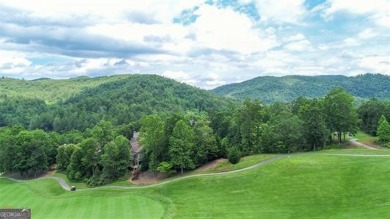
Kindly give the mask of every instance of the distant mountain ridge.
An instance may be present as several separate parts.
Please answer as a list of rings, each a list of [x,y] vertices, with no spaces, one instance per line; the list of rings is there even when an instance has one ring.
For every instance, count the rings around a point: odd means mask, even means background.
[[[390,99],[390,76],[381,74],[365,74],[351,77],[339,75],[304,76],[295,75],[291,75],[279,77],[269,76],[263,76],[259,77],[239,83],[225,85],[216,88],[211,91],[219,95],[231,97],[238,99],[250,98],[253,99],[258,99],[265,103],[280,102],[278,101],[284,102],[291,101],[299,97],[315,98],[325,96],[332,88],[339,87],[344,87],[345,90],[358,98],[365,99],[374,97],[381,99]]]

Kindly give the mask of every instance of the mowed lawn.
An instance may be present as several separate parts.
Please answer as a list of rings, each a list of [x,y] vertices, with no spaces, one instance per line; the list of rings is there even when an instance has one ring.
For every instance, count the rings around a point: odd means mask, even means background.
[[[127,192],[123,192],[104,190],[98,190],[82,192],[69,192],[62,189],[56,181],[49,179],[35,180],[22,183],[15,183],[4,179],[0,179],[0,208],[28,208],[32,209],[32,218],[49,218],[53,219],[66,218],[134,218],[159,218],[163,217],[165,210],[164,202],[156,200],[152,197],[143,196]]]
[[[132,190],[95,190],[75,192],[65,192],[53,180],[35,180],[22,183],[15,183],[0,179],[0,206],[27,207],[32,208],[34,218],[159,218],[163,217],[184,218],[390,218],[390,157],[338,156],[329,156],[326,151],[319,153],[302,153],[280,159],[261,167],[242,172],[229,175],[196,177],[155,187]],[[361,149],[357,150],[332,150],[328,153],[363,154],[370,151]],[[377,150],[374,154],[390,154],[389,150]]]

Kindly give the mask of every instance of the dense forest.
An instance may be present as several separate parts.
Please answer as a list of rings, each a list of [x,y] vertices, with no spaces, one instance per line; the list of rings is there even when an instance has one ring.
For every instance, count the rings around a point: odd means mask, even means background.
[[[71,97],[78,94],[84,90],[96,87],[102,84],[126,79],[132,76],[130,75],[117,75],[113,76],[107,76],[101,77],[91,78],[84,76],[75,78],[67,79],[55,79],[43,78],[32,80],[16,79],[4,77],[0,78],[0,100],[9,97],[13,98],[15,97],[19,97],[23,99],[38,99],[44,101],[48,104],[54,104],[66,100]]]
[[[267,76],[259,77],[246,81],[240,83],[224,85],[213,90],[214,93],[239,99],[251,98],[252,99],[258,99],[264,103],[281,102],[289,102],[301,96],[308,98],[317,98],[325,96],[331,89],[338,87],[342,87],[356,98],[366,100],[374,97],[380,99],[390,99],[390,76],[378,74],[365,74],[352,77],[348,77],[340,75],[308,76],[288,75],[290,76],[277,77]]]
[[[334,88],[321,98],[309,98],[299,97],[290,102],[278,102],[266,105],[257,100],[246,99],[242,102],[227,98],[155,75],[120,76],[120,80],[111,79],[104,83],[89,83],[95,85],[79,90],[65,99],[59,95],[49,101],[45,99],[54,97],[43,95],[41,99],[33,93],[30,99],[24,96],[12,95],[2,96],[0,103],[0,172],[17,173],[23,176],[35,176],[44,172],[56,165],[57,170],[65,172],[70,180],[83,181],[92,186],[105,184],[123,177],[128,177],[131,171],[133,158],[130,143],[133,131],[140,131],[139,141],[143,148],[142,171],[147,170],[169,174],[193,169],[217,158],[228,158],[230,162],[237,163],[242,156],[260,153],[288,153],[317,150],[345,141],[347,135],[354,134],[359,129],[373,135],[377,135],[381,144],[390,147],[390,102],[374,98],[356,106],[354,97],[342,88]],[[85,78],[75,80],[94,80]],[[22,86],[20,94],[25,93]]]
[[[111,122],[115,125],[127,125],[136,123],[144,115],[156,113],[182,111],[188,110],[208,112],[218,107],[226,105],[233,101],[226,98],[216,96],[206,91],[169,79],[154,75],[129,75],[125,76],[117,76],[100,78],[92,79],[82,78],[57,81],[52,82],[57,86],[65,86],[65,88],[60,88],[58,92],[54,90],[50,92],[57,93],[64,91],[64,94],[58,94],[55,98],[47,93],[44,95],[39,95],[47,89],[41,84],[24,87],[23,83],[19,84],[20,95],[13,94],[10,92],[4,97],[0,99],[0,126],[7,126],[20,125],[29,129],[42,129],[46,131],[54,131],[62,133],[75,129],[81,131],[87,128],[91,128],[103,119]],[[74,80],[77,80],[80,86],[73,85],[72,92],[66,92],[66,84],[70,83]],[[88,86],[80,87],[83,81],[92,86]],[[46,103],[55,100],[64,99],[55,103],[50,104]],[[69,96],[75,90],[80,91],[76,94]],[[30,97],[25,96],[30,92]],[[55,86],[48,86],[53,89]]]

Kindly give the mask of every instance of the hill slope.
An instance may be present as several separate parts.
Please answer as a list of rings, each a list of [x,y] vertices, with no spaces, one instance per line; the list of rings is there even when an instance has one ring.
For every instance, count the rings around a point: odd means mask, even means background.
[[[169,79],[155,75],[126,75],[113,77],[85,79],[88,86],[82,86],[82,83],[76,82],[72,92],[67,92],[66,95],[58,95],[52,98],[45,95],[40,96],[35,93],[46,92],[44,87],[39,87],[36,82],[27,82],[34,84],[25,88],[19,84],[20,90],[20,94],[28,94],[30,89],[34,91],[29,98],[25,98],[24,95],[12,95],[2,98],[2,103],[0,106],[0,126],[4,126],[20,124],[31,129],[40,128],[45,130],[66,131],[73,129],[83,130],[96,124],[103,119],[113,122],[116,125],[128,124],[139,120],[142,116],[154,113],[160,113],[184,111],[188,110],[203,111],[208,111],[227,104],[231,101],[206,91]],[[82,79],[58,80],[42,80],[49,84],[49,88],[59,84],[72,84],[72,81]],[[43,101],[51,101],[69,96],[72,96],[64,101],[48,104]],[[25,82],[19,79],[19,83]]]
[[[300,96],[309,98],[313,98],[325,96],[333,87],[344,87],[346,91],[359,98],[369,98],[373,97],[380,98],[390,98],[390,76],[378,74],[366,74],[353,77],[348,77],[339,75],[331,76],[291,76],[275,77],[269,76],[259,77],[239,83],[221,86],[213,90],[214,93],[240,99],[247,98],[258,99],[266,103],[281,101],[291,101]]]
[[[68,79],[54,79],[44,78],[33,80],[24,80],[9,78],[0,78],[0,100],[9,97],[32,98],[42,100],[49,104],[56,103],[69,98],[77,94],[86,89],[96,87],[102,84],[107,83],[114,81],[125,79],[129,77],[129,75],[114,75],[116,76],[98,77],[94,78],[84,77],[80,77]]]

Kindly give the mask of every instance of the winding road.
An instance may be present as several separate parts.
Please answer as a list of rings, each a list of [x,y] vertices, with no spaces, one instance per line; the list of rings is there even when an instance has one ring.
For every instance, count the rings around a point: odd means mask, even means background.
[[[78,192],[83,191],[103,189],[119,189],[128,190],[141,189],[161,186],[166,184],[175,182],[186,179],[198,177],[208,176],[227,175],[245,171],[263,166],[280,159],[292,156],[301,156],[298,154],[291,154],[289,155],[281,155],[265,160],[261,162],[248,167],[236,170],[225,172],[214,173],[210,173],[191,175],[164,181],[156,184],[147,185],[143,186],[103,186],[91,188],[79,189],[75,190]],[[373,154],[345,154],[323,153],[319,153],[315,155],[333,156],[364,157],[390,157],[390,154],[386,155],[381,154],[377,155]],[[70,187],[71,188],[63,178],[50,176],[46,176],[32,180],[48,179],[52,179],[57,181],[61,186],[64,190],[70,191]],[[5,178],[12,181],[17,182],[22,182],[27,180],[20,180],[8,177],[0,177],[1,178]]]

